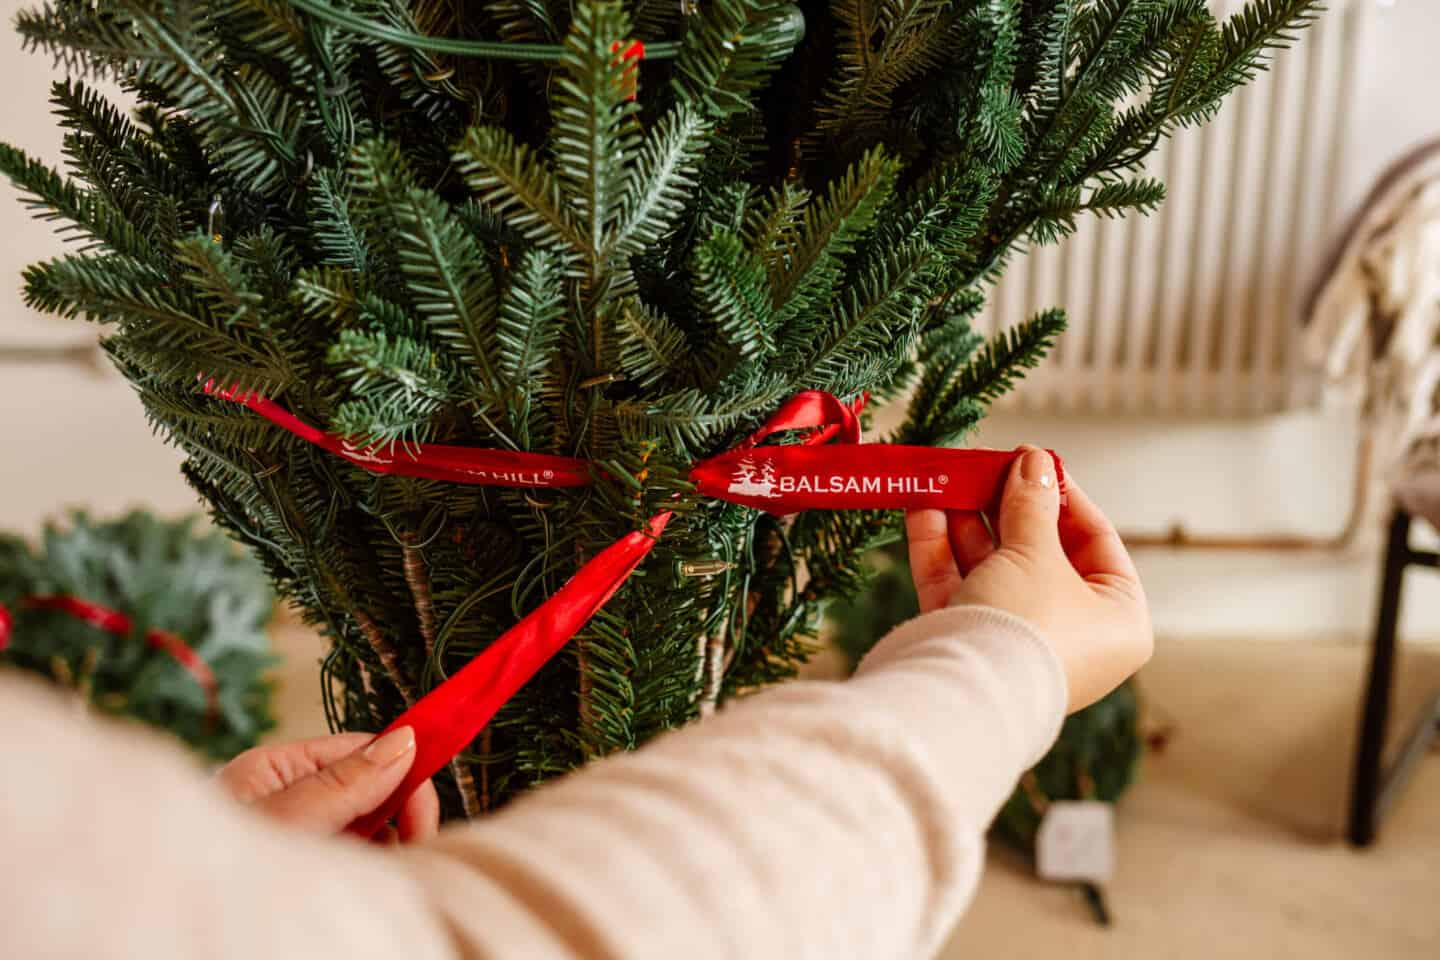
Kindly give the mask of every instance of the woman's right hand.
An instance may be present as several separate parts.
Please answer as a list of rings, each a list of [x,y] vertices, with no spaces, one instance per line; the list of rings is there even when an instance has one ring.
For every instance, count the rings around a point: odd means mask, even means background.
[[[911,511],[907,516],[910,561],[922,612],[953,605],[984,605],[1014,614],[1032,624],[1057,653],[1067,677],[1071,712],[1095,702],[1139,669],[1153,652],[1153,634],[1145,598],[1134,564],[1115,530],[1100,510],[1072,481],[1067,483],[1068,509],[1061,515],[1053,458],[1043,450],[1028,446],[1009,472],[995,524],[998,545],[979,514],[930,510]]]

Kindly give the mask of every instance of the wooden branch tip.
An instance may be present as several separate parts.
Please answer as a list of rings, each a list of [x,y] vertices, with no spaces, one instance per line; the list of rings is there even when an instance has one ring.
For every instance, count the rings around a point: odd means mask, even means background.
[[[425,647],[427,657],[433,656],[437,632],[431,587],[425,562],[421,550],[416,544],[415,534],[408,533],[403,536],[402,557],[403,573],[412,596],[418,625]]]
[[[384,635],[366,613],[356,610],[353,614],[355,621],[366,638],[367,642],[380,661],[389,678],[399,691],[409,707],[418,700],[416,688],[409,681],[401,668],[398,654],[393,645]]]

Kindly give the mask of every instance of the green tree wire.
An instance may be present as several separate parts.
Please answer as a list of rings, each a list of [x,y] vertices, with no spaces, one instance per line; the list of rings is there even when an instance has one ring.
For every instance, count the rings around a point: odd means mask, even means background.
[[[514,42],[487,42],[418,34],[392,28],[337,8],[321,0],[289,0],[293,6],[318,18],[356,33],[394,44],[434,53],[494,60],[535,63],[558,61],[565,49],[557,45]],[[667,60],[678,56],[681,44],[672,42],[646,43],[645,58],[653,60]]]

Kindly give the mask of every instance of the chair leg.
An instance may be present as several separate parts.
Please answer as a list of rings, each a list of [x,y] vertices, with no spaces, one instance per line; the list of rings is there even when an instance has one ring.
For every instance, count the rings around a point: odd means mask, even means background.
[[[1353,846],[1367,846],[1374,841],[1378,824],[1378,800],[1382,785],[1382,766],[1391,697],[1403,574],[1410,558],[1409,544],[1410,514],[1397,508],[1391,517],[1380,587],[1379,604],[1355,759],[1348,837]]]

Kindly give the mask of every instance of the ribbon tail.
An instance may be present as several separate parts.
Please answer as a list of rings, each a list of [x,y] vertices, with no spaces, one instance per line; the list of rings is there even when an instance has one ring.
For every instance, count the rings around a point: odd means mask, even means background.
[[[416,738],[416,757],[406,777],[382,806],[350,824],[349,832],[369,839],[401,809],[412,793],[472,742],[503,704],[572,638],[609,599],[650,552],[671,516],[667,511],[652,518],[648,530],[634,532],[616,541],[587,562],[564,586],[451,677],[391,723],[381,734],[410,725]]]

